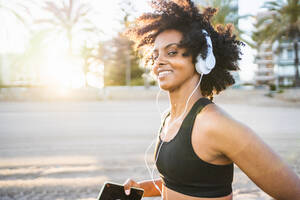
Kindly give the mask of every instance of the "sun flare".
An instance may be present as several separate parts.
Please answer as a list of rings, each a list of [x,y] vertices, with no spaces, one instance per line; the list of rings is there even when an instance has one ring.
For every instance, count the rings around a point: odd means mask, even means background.
[[[46,57],[46,61],[42,67],[41,74],[41,84],[49,86],[53,88],[64,88],[64,90],[69,89],[76,89],[84,87],[86,84],[93,87],[98,88],[103,88],[103,74],[104,66],[100,64],[94,64],[89,67],[90,68],[89,72],[85,75],[83,71],[84,61],[82,57],[69,54],[67,44],[61,41],[57,40],[52,43],[45,51]]]

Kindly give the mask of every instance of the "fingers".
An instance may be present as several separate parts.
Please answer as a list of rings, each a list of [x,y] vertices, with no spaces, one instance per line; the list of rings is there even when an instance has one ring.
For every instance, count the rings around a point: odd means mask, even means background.
[[[138,183],[131,179],[127,179],[125,183],[124,182],[124,187],[125,193],[126,195],[130,195],[130,191],[131,187],[135,187],[138,188],[140,187]]]

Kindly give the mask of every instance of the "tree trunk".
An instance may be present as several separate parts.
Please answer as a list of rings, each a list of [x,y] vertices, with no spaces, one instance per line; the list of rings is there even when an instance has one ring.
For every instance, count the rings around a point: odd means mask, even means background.
[[[128,44],[128,48],[127,52],[128,52],[126,60],[127,61],[126,65],[126,69],[125,73],[126,75],[125,74],[126,78],[125,76],[126,83],[126,86],[130,86],[131,82],[131,58],[130,51],[130,47]]]
[[[295,59],[294,63],[295,69],[295,85],[296,87],[300,87],[299,68],[298,70],[299,62],[298,47],[298,38],[297,36],[294,40],[294,45]]]
[[[83,69],[84,73],[84,77],[85,81],[84,86],[86,89],[88,87],[87,74],[88,74],[89,66],[87,60],[88,59],[85,59],[84,66],[84,71]]]
[[[72,49],[73,48],[72,45],[72,30],[70,29],[68,29],[67,34],[69,45],[68,49],[69,47],[69,53],[72,57],[73,52]]]
[[[88,86],[87,73],[84,73],[84,80],[85,78],[84,88],[87,88]]]

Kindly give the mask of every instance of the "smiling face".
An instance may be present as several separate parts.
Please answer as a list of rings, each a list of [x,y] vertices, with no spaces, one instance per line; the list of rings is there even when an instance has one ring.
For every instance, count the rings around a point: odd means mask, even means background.
[[[170,91],[180,87],[186,83],[193,77],[198,75],[195,69],[194,65],[192,61],[192,56],[185,55],[186,49],[180,47],[180,42],[182,39],[182,33],[178,31],[174,30],[166,30],[159,34],[156,38],[154,44],[153,58],[154,60],[153,73],[157,76],[158,82],[161,88],[165,90]]]

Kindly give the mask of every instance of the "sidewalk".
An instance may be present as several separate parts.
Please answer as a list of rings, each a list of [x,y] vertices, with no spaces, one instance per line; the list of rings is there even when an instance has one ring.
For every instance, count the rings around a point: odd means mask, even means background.
[[[154,99],[144,100],[138,99],[134,100],[113,100],[69,102],[0,102],[0,160],[0,200],[27,200],[42,199],[60,200],[64,199],[95,200],[104,181],[108,180],[121,183],[130,177],[140,180],[150,179],[144,161],[144,153],[157,133],[160,123],[160,118]],[[278,104],[263,106],[261,102],[271,104],[273,99],[263,95],[263,91],[241,92],[237,90],[229,90],[216,98],[220,106],[234,118],[244,123],[250,127],[276,152],[283,158],[296,173],[300,176],[300,136],[299,132],[300,128],[299,118],[300,114],[300,107],[288,107],[282,102],[285,107],[278,106]],[[233,186],[235,200],[272,200],[257,187],[242,171],[235,167],[235,172]],[[152,167],[154,148],[149,151],[147,158],[148,162]],[[161,99],[159,104],[162,108],[168,106],[168,99]],[[260,102],[260,106],[255,106],[256,102]]]
[[[129,87],[125,86],[114,86],[112,87],[106,87],[102,89],[91,88],[73,89],[66,89],[62,88],[58,89],[44,88],[4,88],[0,89],[0,101],[96,101],[119,100],[155,100],[159,90],[158,86],[153,86],[146,89],[144,86],[133,86]],[[262,106],[300,106],[300,88],[296,89],[284,89],[282,93],[272,93],[267,89],[251,89],[245,87],[243,88],[229,88],[219,94],[214,96],[214,101],[221,103],[229,103],[246,104]],[[161,91],[158,99],[167,99],[168,95],[165,91]]]

